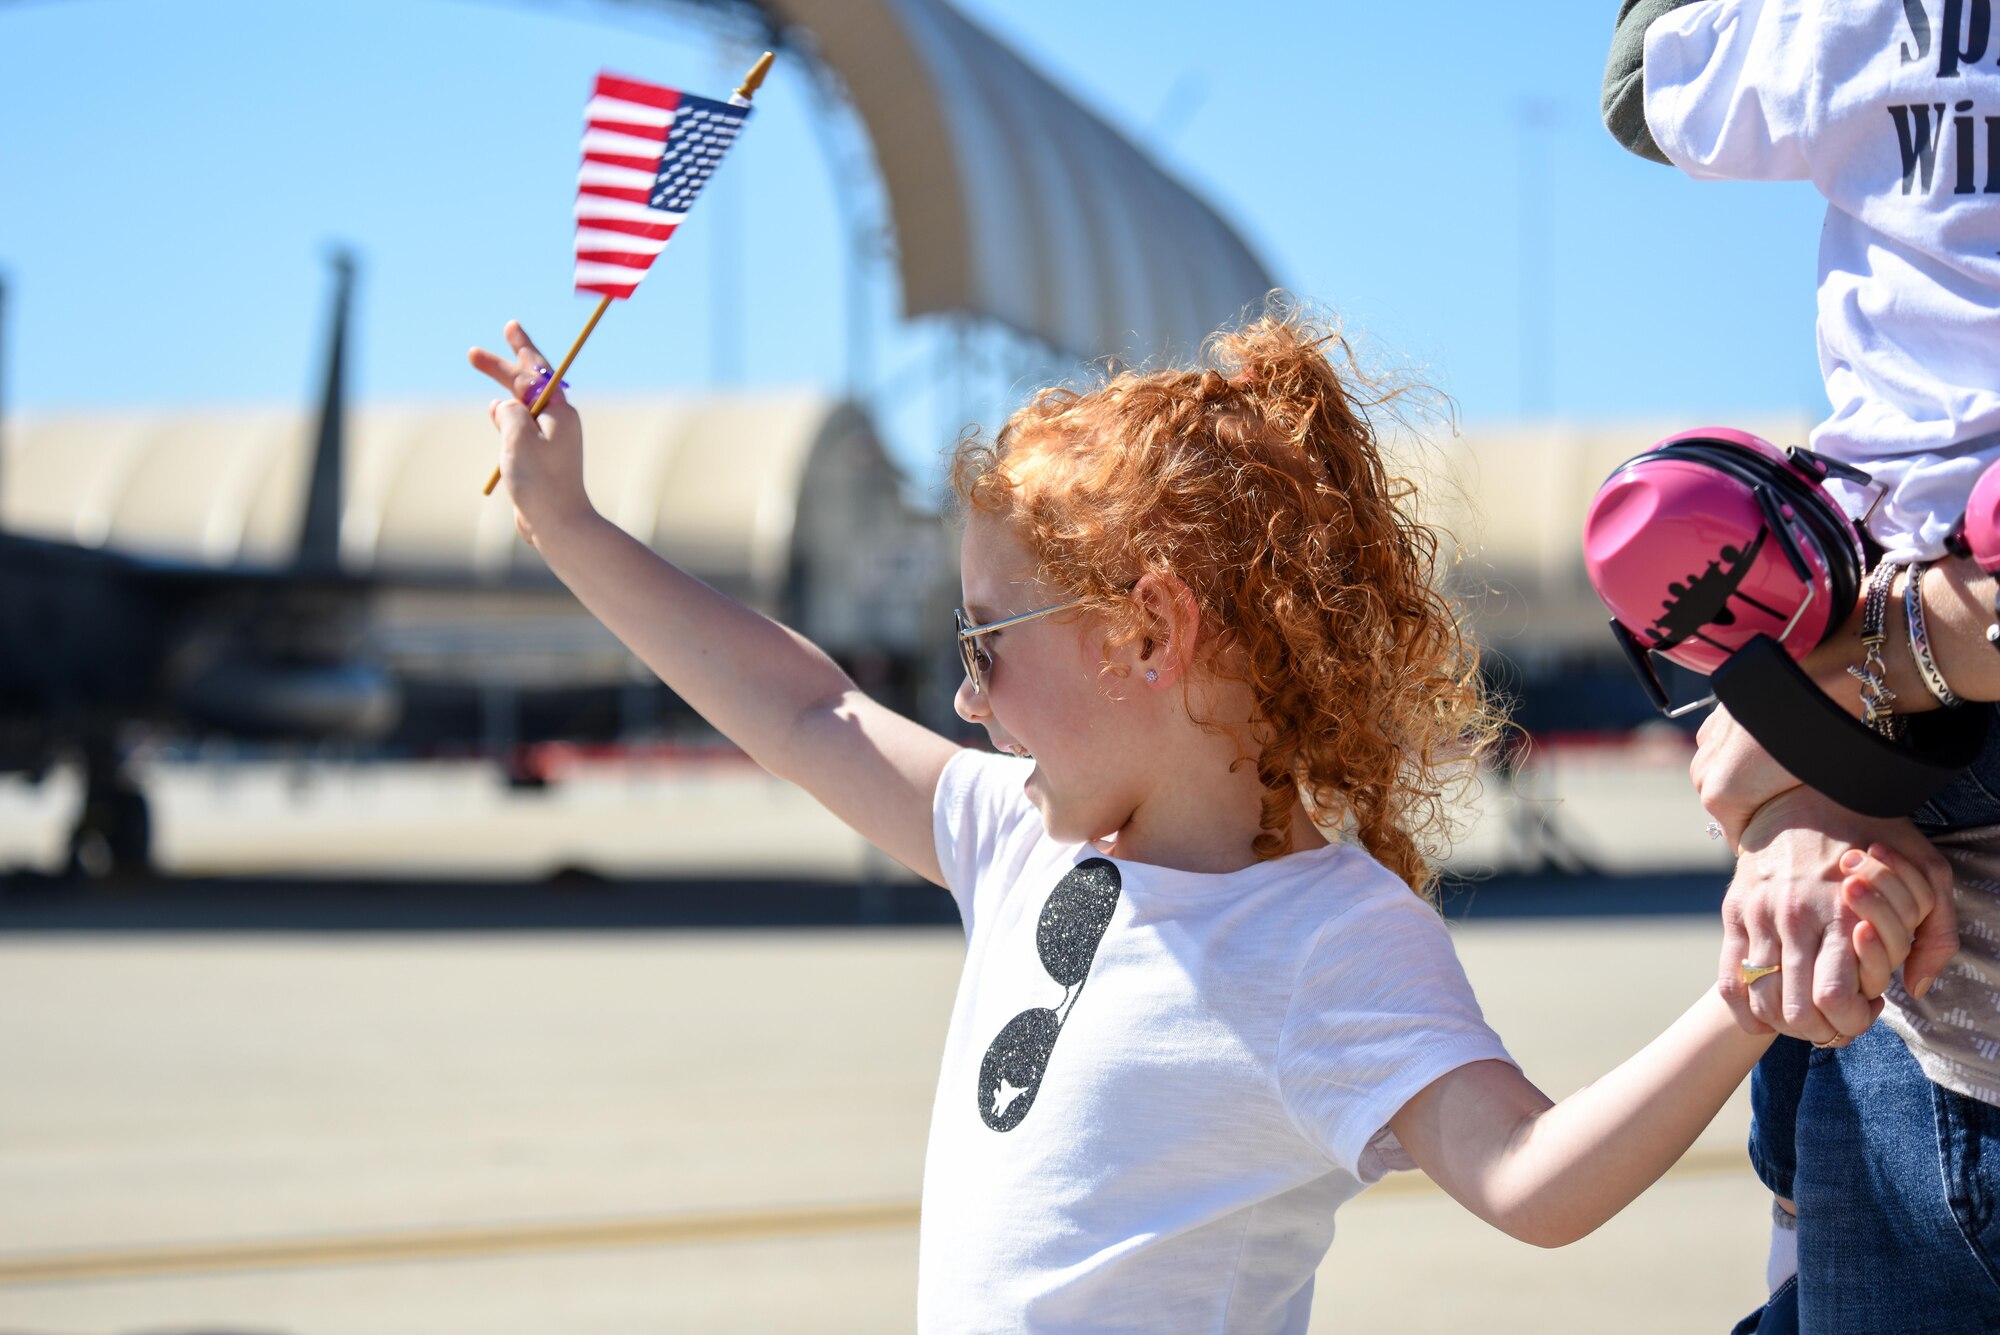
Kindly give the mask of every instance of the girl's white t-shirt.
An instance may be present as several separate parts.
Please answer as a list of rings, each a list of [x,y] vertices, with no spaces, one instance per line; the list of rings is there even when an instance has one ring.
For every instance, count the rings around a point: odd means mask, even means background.
[[[1385,1125],[1408,1099],[1446,1072],[1471,1061],[1512,1059],[1483,1019],[1438,913],[1361,849],[1335,844],[1227,874],[1195,874],[1101,856],[1087,846],[1052,842],[1022,788],[1033,762],[966,750],[947,765],[935,797],[934,826],[939,862],[965,922],[969,947],[940,1073],[924,1176],[918,1322],[921,1332],[1304,1332],[1317,1268],[1332,1240],[1335,1209],[1389,1170],[1414,1166]]]
[[[1810,180],[1827,202],[1818,261],[1818,355],[1832,412],[1813,432],[1813,448],[1867,470],[1886,490],[1868,523],[1890,558],[1902,562],[1939,557],[1979,474],[2000,456],[2000,67],[2000,32],[1989,33],[1986,3],[1941,11],[1959,22],[1949,31],[1936,5],[1896,0],[1704,0],[1668,11],[1647,28],[1643,69],[1647,127],[1670,162],[1702,179]],[[1828,487],[1857,518],[1873,500],[1872,491],[1835,479]]]

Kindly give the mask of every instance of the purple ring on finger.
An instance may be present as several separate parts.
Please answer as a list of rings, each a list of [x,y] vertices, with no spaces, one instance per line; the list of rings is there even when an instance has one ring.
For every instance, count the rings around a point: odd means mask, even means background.
[[[553,371],[547,366],[536,367],[537,377],[523,393],[522,401],[531,407],[547,387],[553,375]],[[571,385],[565,380],[560,383],[560,388],[566,391]]]

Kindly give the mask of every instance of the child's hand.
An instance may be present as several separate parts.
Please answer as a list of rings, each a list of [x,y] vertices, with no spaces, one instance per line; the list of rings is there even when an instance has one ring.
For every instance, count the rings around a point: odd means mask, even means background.
[[[501,473],[515,506],[517,528],[525,539],[539,547],[538,534],[591,514],[591,505],[583,485],[581,424],[560,386],[555,389],[539,419],[530,417],[524,399],[540,382],[547,363],[517,322],[509,322],[503,331],[515,358],[509,360],[477,347],[469,353],[470,364],[500,385],[510,396],[490,404],[489,415],[501,437]]]
[[[1880,997],[1908,956],[1917,928],[1936,908],[1937,898],[1928,879],[1891,847],[1877,842],[1864,851],[1852,848],[1840,858],[1840,869],[1848,875],[1841,885],[1842,907],[1858,919],[1851,937],[1858,967],[1858,981],[1861,993],[1872,1000]]]

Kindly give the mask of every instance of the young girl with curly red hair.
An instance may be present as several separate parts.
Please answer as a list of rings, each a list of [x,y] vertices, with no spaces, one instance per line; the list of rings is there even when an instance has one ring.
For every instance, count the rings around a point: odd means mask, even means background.
[[[1429,893],[1446,792],[1471,776],[1498,726],[1451,608],[1433,584],[1439,543],[1376,450],[1369,395],[1336,336],[1285,310],[1213,339],[1205,368],[1120,374],[1086,391],[1044,390],[990,444],[962,443],[951,476],[963,513],[960,715],[984,727],[998,753],[966,749],[872,702],[815,646],[673,568],[596,513],[582,487],[580,420],[560,395],[537,423],[519,403],[544,361],[514,324],[512,360],[476,351],[472,361],[515,395],[492,405],[519,528],[577,595],[684,699],[770,771],[799,783],[864,836],[956,898],[969,945],[936,1095],[923,1196],[918,1326],[924,1330],[1302,1331],[1337,1207],[1390,1169],[1420,1167],[1470,1210],[1521,1239],[1556,1246],[1586,1235],[1667,1170],[1769,1043],[1739,1030],[1712,989],[1659,1039],[1611,1074],[1555,1105],[1521,1074],[1482,1018]]]

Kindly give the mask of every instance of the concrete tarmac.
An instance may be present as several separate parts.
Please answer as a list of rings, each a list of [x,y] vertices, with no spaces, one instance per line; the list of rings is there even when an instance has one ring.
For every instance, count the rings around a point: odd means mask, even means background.
[[[384,1335],[907,1330],[913,1326],[916,1203],[936,1064],[963,949],[956,928],[352,933],[47,931],[0,935],[0,1335]],[[1397,1175],[1348,1206],[1319,1279],[1313,1331],[1721,1332],[1759,1300],[1768,1204],[1741,1156],[1748,1110],[1742,1092],[1680,1165],[1620,1218],[1575,1247],[1548,1253],[1516,1243],[1475,1220],[1415,1173]],[[1710,916],[1482,921],[1477,914],[1453,930],[1489,1017],[1538,1083],[1558,1096],[1601,1074],[1665,1026],[1712,979],[1718,931]]]

